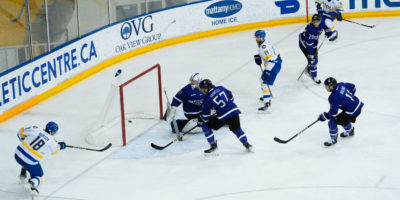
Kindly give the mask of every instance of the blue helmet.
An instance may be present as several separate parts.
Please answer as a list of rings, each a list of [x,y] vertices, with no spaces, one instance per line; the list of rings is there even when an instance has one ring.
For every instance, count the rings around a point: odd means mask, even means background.
[[[49,122],[48,122],[45,128],[45,131],[48,133],[56,132],[55,133],[58,131],[58,126],[55,122],[51,121]]]
[[[255,33],[255,37],[264,37],[262,38],[266,37],[266,35],[265,31],[261,30],[257,30]]]

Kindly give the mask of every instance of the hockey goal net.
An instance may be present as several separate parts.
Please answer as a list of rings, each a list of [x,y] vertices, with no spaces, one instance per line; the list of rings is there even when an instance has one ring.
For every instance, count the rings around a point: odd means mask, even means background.
[[[98,118],[96,124],[89,133],[86,138],[87,142],[94,145],[102,146],[111,142],[114,144],[125,146],[128,141],[138,136],[158,122],[163,119],[162,95],[161,68],[158,64],[149,68],[138,74],[134,72],[130,72],[129,69],[123,71],[119,69],[113,78],[107,97]]]

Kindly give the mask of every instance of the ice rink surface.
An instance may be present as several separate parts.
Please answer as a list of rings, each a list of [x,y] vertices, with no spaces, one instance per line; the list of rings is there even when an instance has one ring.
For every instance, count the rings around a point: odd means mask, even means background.
[[[153,150],[149,143],[164,145],[175,138],[166,122],[155,122],[137,137],[131,137],[127,147],[115,145],[109,150],[102,153],[68,149],[43,159],[44,181],[40,188],[41,195],[35,199],[119,199],[230,200],[234,199],[337,200],[353,199],[374,200],[398,200],[400,195],[400,132],[399,86],[400,82],[400,18],[377,18],[373,19],[354,19],[359,22],[378,25],[372,29],[345,22],[334,24],[340,34],[338,40],[332,43],[326,41],[319,52],[318,74],[321,80],[333,75],[339,82],[351,82],[356,84],[357,90],[356,95],[366,104],[355,125],[355,137],[339,139],[337,145],[327,148],[322,145],[329,137],[327,122],[320,122],[287,144],[277,144],[272,137],[289,138],[315,120],[319,113],[329,110],[328,94],[323,87],[315,84],[305,75],[300,82],[296,80],[307,61],[298,47],[298,34],[303,31],[305,24],[299,24],[265,29],[268,37],[283,58],[282,69],[272,89],[273,97],[271,114],[259,113],[256,109],[262,105],[258,99],[261,94],[259,84],[260,70],[252,59],[258,49],[253,35],[255,30],[239,32],[190,42],[162,49],[122,62],[99,73],[29,110],[0,125],[1,156],[0,169],[0,199],[32,199],[18,181],[19,167],[13,158],[15,149],[19,142],[15,134],[20,127],[34,125],[44,126],[51,119],[61,126],[56,138],[71,145],[95,147],[86,143],[85,137],[95,122],[104,101],[114,71],[120,68],[126,73],[136,74],[157,63],[161,63],[163,84],[171,97],[188,82],[189,75],[197,71],[217,85],[222,85],[231,90],[241,111],[241,125],[254,149],[254,153],[247,153],[236,137],[225,128],[217,132],[220,156],[204,157],[203,150],[209,147],[202,133],[191,134],[162,151]],[[140,91],[136,91],[139,104],[150,104]],[[120,135],[120,128],[109,131]]]

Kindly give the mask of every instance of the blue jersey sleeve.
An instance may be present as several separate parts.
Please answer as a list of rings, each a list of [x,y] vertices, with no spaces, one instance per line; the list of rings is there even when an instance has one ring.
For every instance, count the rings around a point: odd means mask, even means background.
[[[227,96],[230,101],[234,101],[234,99],[231,91],[225,88],[225,93],[226,91]]]
[[[329,112],[325,113],[324,114],[327,119],[331,119],[335,118],[338,114],[339,108],[339,104],[340,102],[335,98],[337,98],[335,94],[332,94],[329,98],[330,108]]]
[[[179,105],[187,100],[187,96],[186,94],[183,90],[182,88],[174,97],[172,101],[171,106],[173,106],[178,107]]]
[[[212,108],[211,99],[209,98],[205,98],[204,103],[203,101],[203,106],[202,111],[201,118],[204,122],[208,121],[209,117],[210,119],[211,113],[211,106]]]
[[[344,83],[345,87],[353,94],[351,95],[355,95],[356,89],[355,85],[351,83]]]

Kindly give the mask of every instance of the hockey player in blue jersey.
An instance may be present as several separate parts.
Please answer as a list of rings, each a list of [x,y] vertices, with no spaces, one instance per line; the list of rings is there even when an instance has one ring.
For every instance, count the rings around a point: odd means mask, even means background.
[[[43,158],[43,155],[49,154],[53,155],[59,151],[66,148],[66,142],[57,142],[54,137],[58,130],[58,125],[54,122],[49,122],[44,130],[36,126],[33,126],[20,129],[17,134],[18,137],[21,142],[18,146],[15,152],[14,156],[18,164],[22,167],[20,177],[21,182],[25,182],[26,177],[26,171],[28,171],[30,175],[30,178],[25,186],[34,194],[37,195],[39,192],[37,188],[43,181],[43,171],[39,161]]]
[[[178,92],[174,97],[171,104],[171,117],[175,117],[176,112],[177,108],[182,104],[183,110],[185,115],[187,119],[180,119],[176,120],[178,128],[180,133],[187,124],[190,120],[195,121],[191,124],[197,125],[197,121],[196,121],[200,114],[202,110],[202,105],[204,96],[198,88],[198,84],[202,81],[202,77],[199,73],[195,73],[190,76],[189,83]],[[174,126],[172,121],[171,123],[172,132],[176,133]]]
[[[326,25],[323,20],[321,22],[321,15],[315,14],[312,18],[312,22],[306,26],[305,31],[299,35],[299,45],[308,62],[307,68],[307,72],[312,79],[315,83],[320,84],[321,82],[317,75],[318,52],[318,43],[319,37],[324,29],[326,37],[330,37],[333,33]]]
[[[342,21],[342,17],[343,5],[341,1],[342,0],[317,0],[315,1],[318,14],[322,16],[322,20],[332,32],[332,34],[327,38],[331,41],[335,41],[338,37],[338,31],[334,29],[333,22],[336,18],[338,21]]]
[[[266,37],[265,31],[261,30],[257,30],[254,35],[258,46],[258,54],[254,55],[255,63],[261,67],[263,71],[260,79],[261,88],[262,94],[262,98],[259,99],[263,101],[264,105],[257,110],[263,111],[267,110],[271,105],[271,96],[272,98],[271,92],[269,86],[273,86],[276,78],[281,69],[281,65],[282,61],[281,56],[276,53],[274,48],[271,43]]]
[[[337,125],[341,125],[345,131],[339,135],[342,137],[354,136],[354,128],[351,124],[356,122],[356,118],[360,115],[364,103],[359,100],[355,95],[356,89],[355,85],[351,83],[337,83],[336,79],[329,77],[324,82],[325,87],[327,91],[331,93],[329,97],[330,108],[329,112],[325,112],[319,115],[319,120],[322,121],[329,120],[328,124],[329,128],[330,135],[330,139],[323,144],[326,146],[330,146],[336,143],[338,134],[338,129]],[[343,112],[338,113],[340,108]]]
[[[205,95],[202,109],[201,118],[204,122],[199,122],[199,126],[201,126],[205,135],[205,136],[211,147],[203,152],[207,155],[214,152],[218,147],[212,129],[217,130],[223,126],[227,124],[229,128],[237,137],[242,143],[249,152],[252,147],[249,143],[245,134],[241,128],[239,114],[241,113],[239,109],[234,102],[234,99],[231,92],[225,88],[221,86],[214,86],[210,80],[206,79],[199,84],[200,91]],[[211,108],[213,108],[217,111],[215,115],[211,115]]]

